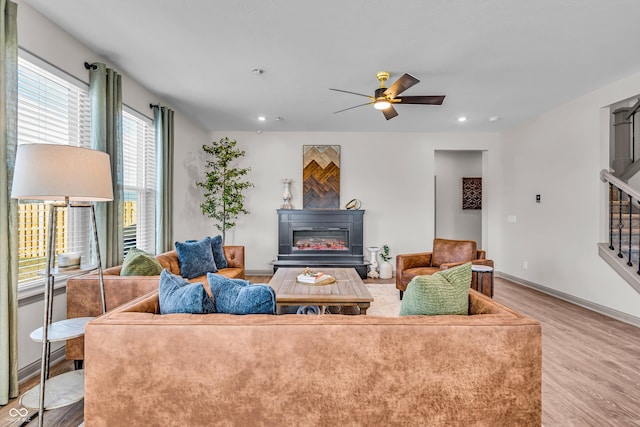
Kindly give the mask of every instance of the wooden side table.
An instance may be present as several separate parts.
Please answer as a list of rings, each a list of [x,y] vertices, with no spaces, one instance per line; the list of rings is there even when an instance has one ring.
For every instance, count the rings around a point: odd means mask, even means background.
[[[490,297],[493,298],[494,282],[494,271],[493,267],[489,266],[481,265],[472,265],[472,272],[476,273],[475,288],[479,292],[484,294],[484,278],[485,274],[489,274],[490,280]]]

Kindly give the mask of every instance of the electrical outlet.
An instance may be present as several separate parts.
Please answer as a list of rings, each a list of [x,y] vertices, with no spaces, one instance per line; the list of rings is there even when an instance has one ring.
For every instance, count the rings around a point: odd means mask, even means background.
[[[523,261],[522,264],[523,269],[527,270],[528,268],[528,263],[527,261]]]

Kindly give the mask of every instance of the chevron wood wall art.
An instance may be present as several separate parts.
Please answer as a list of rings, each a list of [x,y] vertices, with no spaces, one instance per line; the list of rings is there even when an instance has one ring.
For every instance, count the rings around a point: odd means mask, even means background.
[[[340,145],[303,145],[303,209],[340,209]]]

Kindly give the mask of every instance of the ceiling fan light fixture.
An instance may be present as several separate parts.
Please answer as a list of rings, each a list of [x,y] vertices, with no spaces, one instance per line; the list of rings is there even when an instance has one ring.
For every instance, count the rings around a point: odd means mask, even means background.
[[[334,112],[334,114],[364,106],[373,105],[375,109],[382,111],[386,120],[390,120],[398,115],[393,104],[441,105],[442,105],[445,96],[430,95],[424,96],[397,96],[399,95],[419,82],[419,80],[406,72],[389,87],[385,87],[385,81],[387,81],[391,73],[386,72],[378,72],[376,76],[380,83],[380,87],[376,89],[373,96],[339,89],[330,88],[330,90],[361,96],[369,99],[369,102],[364,103],[348,108],[340,110]]]
[[[391,107],[391,103],[386,99],[384,98],[382,99],[377,99],[374,103],[373,105],[375,109],[379,110],[383,110],[387,109]]]

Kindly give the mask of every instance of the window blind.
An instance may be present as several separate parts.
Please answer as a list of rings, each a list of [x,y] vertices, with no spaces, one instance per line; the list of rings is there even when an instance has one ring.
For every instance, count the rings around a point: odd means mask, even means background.
[[[136,247],[153,254],[155,250],[155,211],[156,189],[156,155],[153,123],[148,119],[137,116],[133,111],[126,109],[123,112],[123,144],[124,166],[124,244],[125,256],[130,247]]]
[[[26,59],[21,53],[18,62],[18,105],[17,136],[18,144],[45,143],[90,147],[90,123],[88,90],[86,85],[70,77],[65,79],[54,73],[53,67],[43,62],[30,57]],[[19,203],[18,216],[19,255],[18,284],[22,286],[41,282],[43,278],[38,272],[46,268],[46,237],[49,206],[41,202]],[[80,252],[84,260],[91,258],[92,232],[89,211],[85,209],[65,209],[58,210],[56,245],[56,253],[73,252]]]
[[[22,51],[18,65],[18,144],[45,143],[90,147],[90,110],[88,86]],[[123,218],[125,256],[129,248],[136,247],[152,253],[155,249],[155,225],[156,173],[154,129],[152,121],[125,107],[123,114],[123,140],[125,209]],[[27,286],[43,282],[43,276],[38,273],[46,268],[46,238],[49,206],[43,202],[19,203],[18,233],[19,237],[19,286]],[[85,262],[93,257],[93,232],[88,209],[59,209],[56,240],[56,253],[71,252],[80,252]]]

